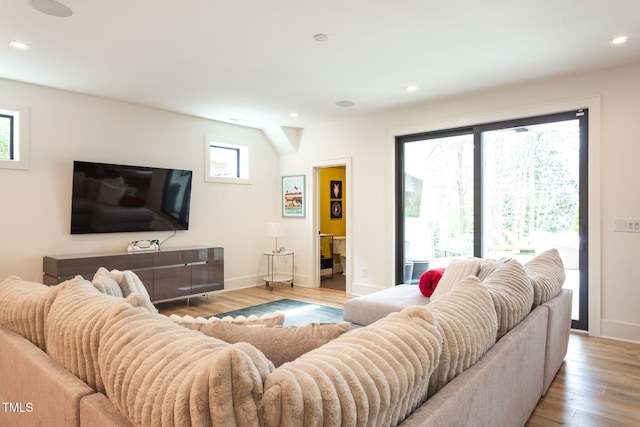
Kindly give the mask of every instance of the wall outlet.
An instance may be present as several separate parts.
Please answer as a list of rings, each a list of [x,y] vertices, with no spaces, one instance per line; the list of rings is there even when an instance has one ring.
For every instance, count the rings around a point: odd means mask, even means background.
[[[362,278],[366,278],[368,273],[367,268],[362,268],[361,272],[361,276]]]
[[[629,232],[640,233],[640,219],[615,219],[614,232]]]

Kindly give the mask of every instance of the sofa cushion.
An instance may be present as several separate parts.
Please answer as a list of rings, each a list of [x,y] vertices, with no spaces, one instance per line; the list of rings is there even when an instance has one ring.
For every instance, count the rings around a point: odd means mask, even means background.
[[[124,296],[120,287],[114,278],[108,270],[104,267],[100,267],[92,279],[92,283],[101,293],[118,297],[124,297]]]
[[[557,249],[552,249],[542,253],[524,265],[524,269],[531,281],[534,291],[533,308],[548,301],[560,292],[566,278],[564,266]]]
[[[257,325],[241,325],[221,321],[217,322],[210,322],[196,329],[205,334],[229,343],[246,342],[256,347],[277,367],[298,357],[340,336],[349,329],[349,324],[345,322],[321,324],[315,323],[299,326],[288,327]]]
[[[116,281],[122,292],[123,297],[126,297],[133,293],[141,294],[144,300],[142,306],[152,313],[158,313],[157,308],[152,303],[149,295],[144,285],[137,275],[134,272],[127,270],[122,271],[113,269],[109,273],[112,278]]]
[[[431,296],[439,283],[444,273],[445,268],[436,268],[427,271],[420,276],[419,283],[419,287],[421,294],[427,297],[431,297]]]
[[[111,317],[120,311],[129,308],[138,307],[143,301],[141,294],[132,294],[125,299],[102,294],[89,282],[78,276],[65,283],[51,307],[45,328],[46,346],[47,353],[57,362],[97,391],[104,392],[104,388],[98,365],[97,355],[101,331],[109,324]],[[143,307],[135,310],[146,311]]]
[[[430,299],[422,295],[416,285],[399,285],[366,295],[351,299],[345,302],[343,309],[343,319],[352,323],[352,328],[364,325],[368,325],[394,312],[398,312],[407,307],[413,305],[424,305],[429,303]]]
[[[522,265],[516,259],[511,259],[502,266],[494,271],[482,282],[489,289],[496,310],[498,321],[498,339],[503,336],[523,319],[531,310],[533,299],[533,288],[531,282]]]
[[[118,313],[100,333],[99,364],[107,395],[116,408],[136,426],[187,425],[258,425],[258,403],[262,396],[263,382],[267,375],[275,367],[256,348],[246,343],[230,344],[188,329],[149,312],[129,308]]]
[[[469,258],[465,259],[457,258],[452,260],[446,269],[438,285],[431,296],[431,300],[435,301],[443,295],[452,290],[457,284],[459,282],[469,276],[477,276],[480,269],[480,259],[476,258]]]
[[[481,282],[491,275],[494,271],[503,266],[510,259],[503,259],[499,261],[494,259],[488,259],[490,258],[481,260],[480,269],[477,276]]]
[[[442,338],[433,315],[424,307],[413,306],[392,314],[364,328],[355,329],[300,357],[275,369],[266,379],[264,396],[260,405],[264,426],[302,425],[397,425],[426,399],[429,380],[440,358]]]
[[[497,316],[492,297],[487,287],[482,285],[479,279],[471,275],[457,284],[454,289],[428,305],[427,309],[433,314],[443,338],[443,349],[437,369],[431,379],[429,394],[433,395],[453,379],[478,361],[495,342],[498,328]]]
[[[41,349],[46,351],[45,326],[51,306],[57,295],[64,285],[48,286],[43,284],[26,281],[16,276],[10,276],[0,284],[0,323],[23,336]]]

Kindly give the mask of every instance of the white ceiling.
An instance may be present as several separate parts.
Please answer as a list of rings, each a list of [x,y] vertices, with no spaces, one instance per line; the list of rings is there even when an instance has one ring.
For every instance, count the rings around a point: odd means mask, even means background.
[[[60,0],[75,12],[68,18],[51,17],[31,8],[29,0],[0,0],[0,77],[131,102],[257,128],[288,127],[303,128],[310,125],[494,87],[640,62],[640,0],[271,0]],[[609,39],[624,33],[632,37],[626,45],[612,46]],[[28,50],[18,51],[7,44],[15,39],[32,45]],[[328,35],[328,41],[318,42],[312,37],[320,32]],[[354,107],[338,107],[336,101],[354,101]],[[404,88],[411,83],[420,89],[410,93]]]

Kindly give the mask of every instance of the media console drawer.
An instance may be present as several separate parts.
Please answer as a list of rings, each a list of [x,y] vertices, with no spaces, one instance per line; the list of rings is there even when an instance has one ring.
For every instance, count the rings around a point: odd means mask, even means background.
[[[83,276],[86,280],[91,280],[96,271],[102,266],[110,270],[131,270],[139,276],[151,298],[155,302],[201,294],[224,289],[224,249],[218,246],[210,248],[190,248],[144,253],[123,253],[111,254],[47,256],[43,257],[43,284],[54,285],[79,275]]]
[[[111,270],[115,269],[122,270],[130,270],[134,271],[147,268],[153,267],[154,263],[153,253],[142,253],[140,254],[128,254],[105,256],[92,256],[73,258],[44,256],[43,263],[45,277],[50,276],[56,279],[56,284],[80,274],[82,276],[89,281],[98,269],[103,266]]]
[[[158,267],[176,265],[184,264],[205,263],[208,261],[209,257],[208,249],[191,249],[179,251],[163,252],[165,251],[154,253],[154,261]]]

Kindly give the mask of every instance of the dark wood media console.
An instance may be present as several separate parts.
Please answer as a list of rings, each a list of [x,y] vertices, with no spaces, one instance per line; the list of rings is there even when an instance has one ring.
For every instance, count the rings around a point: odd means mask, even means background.
[[[43,283],[54,286],[79,274],[89,281],[101,266],[111,270],[131,270],[137,274],[145,286],[153,302],[156,302],[202,294],[224,289],[224,249],[220,247],[210,248],[190,248],[160,251],[156,252],[47,256],[43,257]]]

